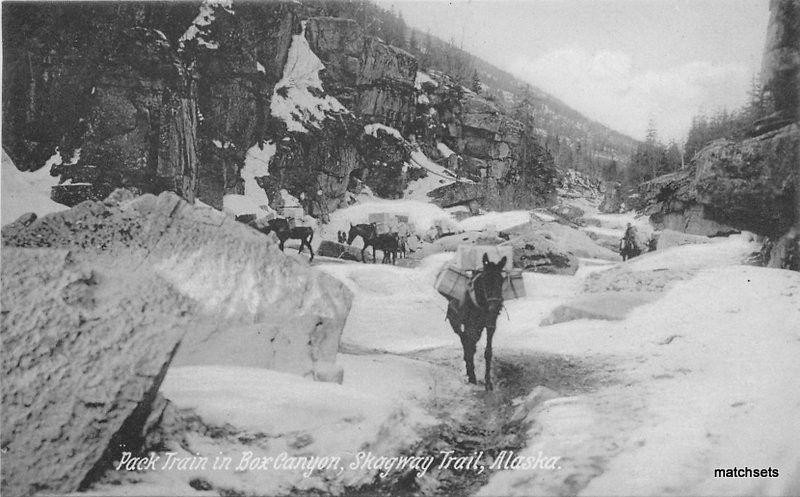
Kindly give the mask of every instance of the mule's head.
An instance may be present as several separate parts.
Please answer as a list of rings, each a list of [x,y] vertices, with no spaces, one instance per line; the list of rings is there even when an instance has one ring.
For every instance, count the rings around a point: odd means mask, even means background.
[[[485,252],[482,259],[483,269],[480,279],[481,283],[481,294],[478,299],[484,300],[484,304],[490,313],[499,313],[503,303],[502,290],[504,279],[503,270],[506,264],[507,260],[505,256],[495,264],[489,260],[488,256]]]
[[[346,239],[348,246],[349,244],[350,246],[357,236],[361,235],[361,232],[359,228],[359,225],[356,225],[350,224],[350,228],[347,234],[347,239]]]

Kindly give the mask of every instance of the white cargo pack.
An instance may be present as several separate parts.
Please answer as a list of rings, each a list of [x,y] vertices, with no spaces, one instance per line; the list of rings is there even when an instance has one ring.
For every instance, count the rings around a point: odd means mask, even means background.
[[[393,215],[389,213],[369,213],[369,223],[384,223],[388,225],[394,224],[395,220]]]
[[[461,270],[483,270],[483,255],[487,254],[490,261],[497,264],[503,257],[506,257],[506,263],[503,269],[506,271],[511,271],[513,264],[513,247],[510,245],[459,245],[456,259]]]
[[[305,214],[303,208],[299,207],[284,207],[281,213],[283,217],[287,218],[298,219],[302,219]]]

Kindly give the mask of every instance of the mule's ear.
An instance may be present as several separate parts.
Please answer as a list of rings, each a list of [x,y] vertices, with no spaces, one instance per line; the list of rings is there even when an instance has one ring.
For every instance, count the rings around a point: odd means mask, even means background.
[[[502,270],[505,266],[507,261],[507,257],[505,255],[498,263],[498,267]]]
[[[484,252],[482,260],[484,266],[486,266],[489,262],[488,254]]]

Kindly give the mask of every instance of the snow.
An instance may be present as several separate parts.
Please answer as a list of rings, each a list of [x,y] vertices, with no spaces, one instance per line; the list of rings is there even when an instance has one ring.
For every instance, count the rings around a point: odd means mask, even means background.
[[[51,188],[58,184],[58,178],[49,175],[50,164],[61,163],[61,158],[58,152],[46,162],[45,166],[33,172],[19,171],[3,149],[2,154],[1,199],[2,203],[0,210],[0,224],[4,225],[13,221],[22,215],[31,212],[39,216],[67,209],[67,206],[55,202],[50,198]]]
[[[419,94],[416,98],[418,104],[426,105],[430,105],[430,100],[427,95],[423,94]]]
[[[258,71],[262,73],[266,74],[266,70],[264,66],[261,63],[257,62],[256,61],[256,66]]]
[[[214,42],[208,42],[201,37],[205,32],[205,28],[211,25],[215,18],[215,8],[222,8],[232,14],[232,4],[231,0],[203,0],[200,6],[199,12],[191,24],[179,39],[179,49],[183,49],[186,42],[196,39],[199,45],[211,49],[217,49],[219,45]]]
[[[284,68],[282,79],[275,85],[271,101],[271,114],[286,123],[288,131],[301,132],[306,132],[313,127],[317,127],[332,112],[347,112],[346,108],[333,97],[329,95],[318,97],[310,92],[309,87],[323,92],[322,82],[319,77],[319,71],[324,70],[324,65],[310,48],[305,37],[305,20],[302,25],[303,29],[301,33],[292,37],[292,41]]]
[[[443,157],[447,158],[454,154],[456,152],[454,152],[445,144],[441,142],[437,142],[437,148]]]
[[[223,196],[223,211],[235,216],[247,214],[255,214],[258,220],[270,214],[274,214],[274,210],[269,207],[269,200],[263,188],[256,183],[256,178],[269,175],[268,164],[276,150],[275,144],[271,142],[263,144],[257,144],[248,149],[245,158],[245,162],[240,175],[244,181],[244,194],[227,194]]]
[[[479,231],[487,229],[491,229],[501,231],[530,222],[531,218],[529,211],[508,211],[506,212],[489,212],[485,214],[470,217],[463,220],[459,223],[462,229],[466,231]]]
[[[416,89],[421,89],[424,83],[431,83],[436,87],[440,86],[438,84],[431,76],[424,72],[418,71],[416,75],[415,82],[414,84]]]
[[[419,148],[411,152],[410,165],[414,167],[427,169],[428,173],[427,177],[410,182],[406,188],[404,198],[427,202],[430,200],[427,193],[439,187],[454,183],[456,180],[454,175],[444,167],[429,159]]]
[[[559,457],[558,470],[503,470],[492,473],[477,495],[797,495],[799,490],[800,396],[796,383],[800,373],[800,273],[740,265],[757,246],[748,236],[740,235],[648,253],[622,264],[584,258],[575,276],[523,273],[528,297],[507,302],[494,338],[494,356],[507,362],[526,355],[535,364],[529,388],[545,383],[556,390],[555,398],[538,402],[527,416],[527,445],[516,455]],[[444,319],[446,302],[432,287],[437,271],[453,257],[452,252],[428,256],[415,267],[326,262],[316,267],[342,281],[355,296],[343,331],[339,359],[345,371],[343,385],[320,383],[273,371],[228,367],[170,368],[160,391],[180,409],[194,411],[204,422],[233,432],[213,438],[193,431],[184,437],[182,452],[240,455],[244,449],[271,456],[285,450],[292,454],[349,456],[363,446],[385,455],[405,454],[434,422],[428,413],[431,404],[478,394],[463,384],[460,343]],[[328,494],[341,491],[344,485],[370,483],[374,472],[316,472],[307,477],[298,472],[208,471],[187,474],[162,472],[137,474],[138,485],[104,486],[97,493],[192,493],[185,483],[194,476],[242,494],[286,494],[294,487]],[[671,282],[618,321],[583,319],[547,326],[538,325],[554,308],[583,295],[587,281],[616,271],[660,278]],[[332,231],[366,219],[371,211],[410,214],[418,230],[449,213],[427,203],[403,200],[362,203],[332,213]],[[780,478],[713,478],[714,467],[780,468]],[[480,215],[473,226],[509,226],[528,221],[528,211]],[[630,215],[603,216],[603,230],[622,230]],[[566,358],[581,365],[566,372],[550,371],[547,365]],[[581,384],[576,388],[551,384],[562,374]],[[483,376],[482,342],[475,357],[477,376]],[[432,363],[411,357],[434,357]],[[247,441],[264,440],[262,447]]]
[[[372,123],[364,126],[364,133],[377,138],[378,138],[378,130],[381,130],[385,133],[394,137],[400,141],[404,141],[402,136],[400,132],[396,129],[379,123]]]

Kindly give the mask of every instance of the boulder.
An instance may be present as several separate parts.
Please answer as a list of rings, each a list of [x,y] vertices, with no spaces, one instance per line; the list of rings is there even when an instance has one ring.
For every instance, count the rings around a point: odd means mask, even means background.
[[[578,220],[581,219],[584,214],[584,211],[578,207],[572,205],[566,204],[557,204],[559,205],[552,206],[548,209],[550,212],[569,221],[573,223],[578,224]]]
[[[328,240],[322,240],[317,250],[317,256],[323,256],[346,260],[359,261],[360,259],[360,249],[357,248],[350,245],[342,244]]]
[[[611,260],[615,261],[619,260],[619,255],[595,242],[583,231],[555,222],[546,222],[534,220],[526,224],[503,231],[512,238],[519,235],[533,234],[542,236],[562,251],[568,252],[577,257]]]
[[[800,271],[800,235],[796,229],[791,229],[788,233],[780,238],[772,247],[769,253],[769,258],[766,264],[767,267]]]
[[[2,279],[3,449],[10,457],[3,457],[2,491],[4,495],[29,495],[36,492],[61,494],[75,492],[98,471],[103,469],[124,450],[136,450],[142,441],[142,431],[154,398],[182,336],[187,332],[198,306],[155,273],[134,267],[117,267],[84,256],[77,250],[19,248],[5,246],[3,250]]]
[[[512,237],[510,243],[513,247],[514,267],[521,268],[526,271],[555,274],[561,274],[574,275],[580,265],[575,255],[562,249],[543,235],[535,233],[525,233],[527,234]]]
[[[84,260],[121,270],[129,269],[141,273],[153,273],[196,302],[206,321],[213,324],[213,330],[198,326],[191,332],[222,335],[232,341],[240,340],[236,332],[249,333],[242,325],[282,326],[280,333],[297,336],[313,336],[302,358],[292,351],[282,351],[281,344],[297,341],[279,336],[273,341],[262,333],[263,342],[274,351],[272,357],[294,356],[304,369],[291,368],[291,372],[313,377],[315,363],[334,363],[339,340],[352,298],[350,291],[339,281],[283,254],[278,248],[274,235],[266,236],[217,211],[193,206],[174,194],[166,192],[158,196],[145,195],[117,206],[87,201],[71,209],[39,218],[27,227],[13,231],[3,230],[3,244],[8,246],[69,248],[76,260]],[[258,364],[262,367],[280,369],[282,362],[265,359]],[[299,323],[307,323],[302,331]]]

